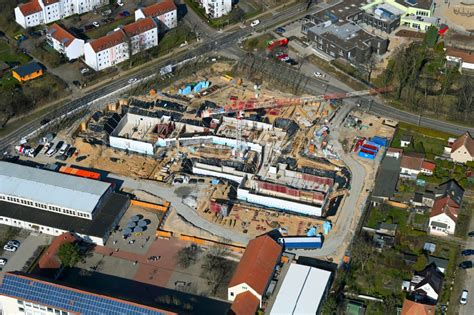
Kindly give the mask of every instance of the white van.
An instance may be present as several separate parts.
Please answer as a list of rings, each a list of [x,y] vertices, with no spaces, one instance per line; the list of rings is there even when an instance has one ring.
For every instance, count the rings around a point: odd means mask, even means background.
[[[50,149],[49,147],[49,149],[46,153],[47,156],[49,157],[53,156],[56,152],[54,145],[53,147],[52,145]]]
[[[252,27],[254,27],[260,24],[260,22],[257,18],[256,20],[252,21],[250,25]]]
[[[60,154],[58,155],[62,155],[69,149],[69,145],[66,143],[64,143],[60,149],[58,153]]]
[[[463,290],[461,296],[460,300],[460,304],[464,305],[467,304],[468,292],[468,290]]]

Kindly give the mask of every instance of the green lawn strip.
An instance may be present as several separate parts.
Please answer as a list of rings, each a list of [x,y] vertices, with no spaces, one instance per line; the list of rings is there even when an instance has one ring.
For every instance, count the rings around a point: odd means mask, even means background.
[[[268,41],[269,41],[275,38],[270,34],[264,34],[259,36],[250,38],[244,41],[243,45],[244,49],[248,50],[252,50],[256,49],[258,50],[262,50],[266,49]]]
[[[116,28],[122,25],[125,25],[131,23],[135,20],[133,13],[132,15],[117,20],[107,24],[105,24],[95,29],[89,30],[91,31],[86,32],[86,36],[90,38],[91,39],[95,39],[103,36],[112,31]]]
[[[27,63],[30,59],[28,56],[21,52],[14,52],[12,47],[8,44],[5,42],[0,40],[0,60],[6,62],[18,62],[21,64]]]

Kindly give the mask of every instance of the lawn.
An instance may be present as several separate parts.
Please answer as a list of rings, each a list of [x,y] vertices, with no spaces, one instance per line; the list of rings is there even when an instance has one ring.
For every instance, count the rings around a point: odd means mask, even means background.
[[[95,39],[103,36],[112,31],[116,28],[122,25],[125,25],[134,22],[135,19],[133,13],[132,15],[117,20],[107,24],[102,25],[99,27],[89,31],[84,34],[91,39]]]
[[[401,122],[398,127],[391,144],[391,147],[400,148],[400,140],[403,135],[412,135],[413,139],[412,144],[403,151],[412,152],[425,153],[427,158],[434,159],[435,156],[443,154],[444,148],[447,144],[448,138],[456,136],[446,133]]]
[[[17,62],[21,64],[23,64],[29,61],[30,59],[28,56],[20,52],[14,52],[12,48],[7,43],[2,40],[0,40],[0,60],[6,62]]]
[[[256,37],[250,38],[244,41],[243,45],[244,49],[251,51],[252,50],[262,50],[266,49],[268,41],[272,40],[275,38],[270,34],[263,34],[263,35]]]

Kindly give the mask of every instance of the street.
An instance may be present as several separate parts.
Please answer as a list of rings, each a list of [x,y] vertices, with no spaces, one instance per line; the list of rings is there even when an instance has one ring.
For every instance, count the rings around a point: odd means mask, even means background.
[[[474,314],[474,270],[472,269],[463,270],[458,268],[457,272],[465,275],[463,277],[464,282],[462,287],[460,287],[460,292],[464,289],[469,290],[469,295],[468,300],[466,305],[459,305],[459,315],[470,315]],[[474,249],[474,237],[469,237],[466,247],[463,249]],[[466,256],[468,257],[463,257],[462,261],[469,260],[474,261],[473,256]],[[474,220],[471,220],[471,223],[469,231],[474,231]],[[459,303],[460,296],[457,296],[456,299],[457,303]]]

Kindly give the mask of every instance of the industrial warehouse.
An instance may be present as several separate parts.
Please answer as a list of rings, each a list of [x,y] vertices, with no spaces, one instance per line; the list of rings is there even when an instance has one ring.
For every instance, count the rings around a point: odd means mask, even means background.
[[[90,242],[103,245],[109,234],[128,207],[129,201],[127,196],[115,193],[109,183],[16,164],[0,161],[0,223],[52,235],[58,235],[70,231]]]

